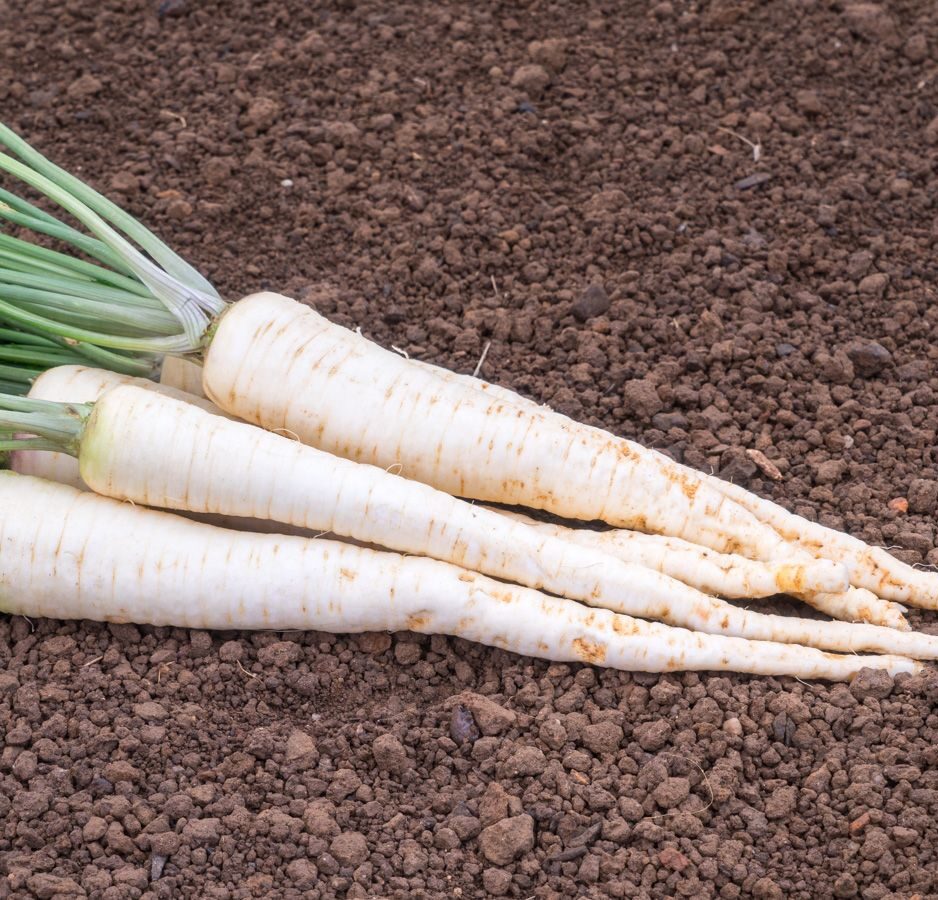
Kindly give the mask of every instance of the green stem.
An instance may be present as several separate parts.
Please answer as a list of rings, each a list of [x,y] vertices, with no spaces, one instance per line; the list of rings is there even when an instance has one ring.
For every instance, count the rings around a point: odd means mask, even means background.
[[[0,393],[8,393],[18,395],[26,395],[31,385],[28,383],[15,380],[11,381],[4,378],[0,377]]]
[[[59,343],[65,340],[77,354],[96,354],[100,361],[121,362],[119,372],[134,366],[152,372],[154,359],[130,361],[130,355],[154,356],[195,354],[204,346],[207,334],[226,305],[208,281],[130,215],[37,152],[6,126],[0,124],[0,148],[8,148],[14,156],[0,151],[0,174],[5,173],[39,192],[80,223],[90,235],[0,187],[0,219],[54,238],[68,246],[68,254],[42,247],[8,234],[0,233],[0,321]],[[93,260],[76,258],[74,250]]]
[[[63,223],[7,191],[0,189],[0,217],[20,226],[55,238],[71,244],[88,255],[128,275],[131,271],[126,268],[118,256],[114,253],[102,242],[83,234],[65,223]]]
[[[70,278],[77,278],[104,283],[136,295],[155,308],[165,308],[160,302],[151,296],[140,282],[131,277],[48,248],[37,246],[8,234],[0,234],[0,257],[8,261],[16,261],[21,272],[34,270],[49,271]]]
[[[22,267],[5,267],[0,259],[0,282],[65,294],[92,301],[116,303],[140,310],[153,316],[158,316],[165,328],[176,323],[171,314],[159,303],[136,293],[88,279],[29,271]]]
[[[62,452],[63,449],[58,442],[52,441],[42,438],[14,438],[7,439],[0,439],[0,453],[21,450],[36,450]]]
[[[51,183],[78,200],[81,205],[121,231],[142,248],[176,281],[210,297],[221,299],[212,285],[193,267],[187,263],[151,232],[118,206],[66,171],[51,162],[5,125],[0,124],[0,142],[23,160],[31,168]],[[66,209],[82,221],[91,231],[96,230],[72,210],[60,203]],[[110,241],[101,235],[97,236],[110,246]],[[47,195],[58,202],[58,198]],[[213,312],[221,312],[220,307]]]
[[[154,379],[160,370],[162,355],[130,355],[116,351],[110,350],[85,342],[66,342],[80,359],[74,360],[75,364],[85,365],[90,362],[118,373]]]
[[[78,365],[92,364],[123,374],[155,378],[161,365],[162,356],[132,355],[65,338],[34,334],[30,332],[0,327],[0,340],[5,341],[8,347],[13,347],[55,351],[62,355],[57,365],[69,364]]]
[[[0,340],[10,343],[43,347],[54,347],[58,346],[53,340],[47,337],[28,333],[28,332],[0,327]]]
[[[112,302],[9,283],[0,271],[0,298],[28,309],[50,313],[59,312],[63,321],[87,327],[103,320],[111,322],[130,332],[138,331],[156,335],[169,336],[178,333],[178,326],[174,327],[173,317],[164,311],[128,308],[119,303]]]
[[[80,438],[85,423],[93,408],[92,404],[70,404],[24,398],[10,394],[0,394],[0,432],[11,432],[14,436],[4,444],[22,446],[22,442],[39,438],[44,439],[52,445],[49,449],[59,450],[77,456]],[[15,437],[20,432],[30,435],[22,439]]]
[[[0,299],[0,319],[19,325],[35,329],[44,334],[54,335],[79,342],[85,342],[112,349],[118,349],[157,355],[191,353],[193,349],[184,335],[155,338],[135,338],[124,336],[118,336],[62,324],[54,319],[30,312]]]
[[[43,169],[57,175],[59,181],[54,181],[37,170],[0,152],[0,168],[42,193],[74,216],[121,258],[139,280],[172,311],[179,320],[190,348],[197,347],[210,320],[206,312],[219,313],[224,306],[222,301],[179,280],[152,262],[93,209],[83,202],[81,197],[91,190],[76,179],[44,160],[4,126],[0,125],[0,140],[17,147],[16,153],[36,164],[31,157],[36,155]]]
[[[43,368],[34,369],[21,366],[10,366],[0,363],[0,377],[8,382],[15,381],[20,381],[24,384],[29,384],[34,378],[38,378],[43,372]],[[3,352],[8,348],[0,347],[0,352]],[[14,360],[16,363],[20,360]]]
[[[121,353],[114,350],[106,350],[93,344],[78,342],[73,345],[74,351],[82,358],[78,365],[86,365],[90,362],[102,369],[109,369],[113,372],[118,372],[122,375],[137,375],[143,378],[155,379],[159,374],[163,361],[163,356],[139,355]]]
[[[7,362],[22,363],[38,368],[35,374],[39,374],[44,369],[56,366],[74,363],[74,355],[63,351],[32,347],[0,344],[0,360]]]

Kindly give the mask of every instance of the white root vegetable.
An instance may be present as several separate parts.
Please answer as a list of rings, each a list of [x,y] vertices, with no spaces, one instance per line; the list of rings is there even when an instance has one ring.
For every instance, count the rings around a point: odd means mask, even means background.
[[[833,593],[823,592],[793,593],[795,597],[807,603],[817,610],[837,619],[853,622],[863,622],[880,625],[902,631],[907,631],[911,628],[904,614],[905,609],[897,604],[879,597],[866,589],[850,586],[845,591]]]
[[[543,523],[517,512],[498,511],[560,538],[598,549],[621,560],[650,568],[690,585],[708,594],[741,599],[767,596],[778,593],[790,593],[836,619],[878,625],[907,632],[911,628],[899,608],[868,591],[851,587],[840,593],[805,593],[790,589],[788,566],[754,561],[738,555],[722,554],[676,538],[618,529],[603,532]]]
[[[97,368],[74,365],[64,365],[47,370],[37,377],[30,389],[28,397],[35,399],[74,403],[95,402],[107,389],[125,384],[132,384],[147,390],[154,390],[197,406],[218,415],[227,415],[203,396],[192,395],[170,386]],[[77,459],[68,453],[41,450],[15,450],[10,455],[10,468],[21,474],[35,476],[79,488],[83,487]]]
[[[96,368],[74,365],[65,365],[46,370],[34,382],[27,396],[34,399],[73,403],[95,402],[107,389],[124,384],[130,384],[187,402],[218,416],[229,417],[203,395],[192,395],[165,382],[157,383]],[[9,467],[14,471],[83,489],[87,488],[81,477],[77,458],[65,452],[34,450],[18,450],[10,453]],[[217,515],[204,515],[201,520],[221,527],[244,531],[312,536],[308,530],[264,519]],[[198,519],[199,513],[182,513]]]
[[[29,398],[79,403],[92,402],[109,387],[145,380],[100,369],[69,365],[56,367],[43,372],[34,382],[28,394]],[[83,487],[76,459],[66,452],[27,450],[12,450],[9,463],[11,468],[20,474],[40,477],[78,488]]]
[[[551,529],[553,534],[591,546],[625,561],[656,570],[698,588],[705,593],[737,598],[766,596],[775,593],[797,592],[803,587],[801,571],[786,564],[764,564],[736,555],[723,555],[679,539],[618,529],[604,533],[547,526],[515,513],[529,524]],[[122,384],[133,384],[193,403],[210,412],[222,413],[211,401],[196,398],[163,382],[159,384],[99,369],[79,366],[61,366],[45,371],[34,383],[29,393],[30,398],[69,402],[94,402],[109,388]],[[66,453],[27,450],[14,452],[11,467],[16,471],[82,487],[77,459]],[[431,370],[497,396],[508,394],[506,389],[469,376],[461,376],[427,363],[417,363]],[[229,517],[227,521],[215,521],[223,526],[258,531],[276,529],[278,525],[264,520]],[[183,359],[182,366],[164,367],[164,373],[201,374],[201,368]],[[871,612],[853,618],[880,624]],[[855,608],[842,610],[846,618],[857,612]],[[898,613],[901,625],[908,627]],[[280,523],[281,530],[290,526]]]
[[[207,394],[224,410],[268,429],[292,434],[305,443],[360,462],[401,469],[404,476],[461,496],[544,509],[569,519],[602,520],[617,526],[681,537],[710,548],[765,561],[788,559],[795,550],[779,534],[696,473],[679,467],[659,454],[523,401],[515,405],[476,389],[465,377],[441,377],[428,366],[414,363],[324,319],[307,307],[275,294],[263,293],[244,298],[221,315],[206,354],[202,380]],[[890,609],[873,609],[869,598],[852,611],[853,597],[815,598],[806,593],[815,607],[854,618],[870,612],[885,619],[897,612]]]
[[[525,523],[545,533],[599,550],[623,561],[652,569],[698,589],[707,594],[738,599],[764,597],[780,593],[790,593],[835,619],[879,625],[907,632],[911,628],[899,609],[868,591],[851,587],[840,593],[806,593],[791,587],[789,564],[764,563],[733,554],[721,554],[677,538],[619,529],[597,531],[539,522],[519,512],[495,510],[501,514]]]
[[[751,560],[737,554],[722,554],[678,538],[644,533],[625,529],[596,530],[588,528],[577,528],[539,521],[518,511],[493,509],[499,514],[525,524],[543,533],[599,550],[625,562],[649,568],[687,584],[707,594],[738,599],[767,597],[777,594],[792,593],[791,570],[788,564],[768,563]]]
[[[122,384],[131,384],[191,403],[214,414],[226,415],[212,402],[164,384],[93,368],[78,366],[60,366],[46,371],[35,381],[29,393],[30,398],[74,402],[94,402],[109,388]],[[776,574],[774,592],[793,593],[835,618],[879,624],[906,630],[908,625],[901,613],[892,609],[891,605],[869,593],[852,590],[845,595],[802,591],[812,577],[811,566],[799,567],[783,564],[772,566]],[[79,473],[77,460],[65,453],[24,450],[12,454],[11,468],[23,474],[30,474],[80,487],[84,486]],[[263,519],[232,515],[218,517],[209,515],[209,520],[226,527],[257,531],[304,532],[309,528],[288,523],[272,523]],[[448,374],[469,384],[478,383],[484,391],[490,388],[497,394],[506,390],[467,376]],[[675,541],[679,544],[681,539],[636,535],[636,539]],[[752,584],[752,593],[731,592],[727,596],[763,596]],[[188,362],[175,370],[186,373],[199,368]],[[655,565],[636,559],[630,561],[656,569]],[[685,577],[673,575],[679,580],[694,584]],[[667,558],[675,562],[679,557],[668,553]],[[694,585],[709,593],[721,592]],[[595,548],[608,552],[608,547],[599,546]]]
[[[800,558],[808,557],[835,559],[849,566],[852,581],[859,585],[844,592],[807,592],[798,595],[800,599],[833,618],[854,622],[864,622],[904,630],[910,629],[902,609],[887,598],[933,609],[938,602],[938,577],[933,573],[923,573],[901,562],[879,548],[870,547],[857,539],[798,517],[742,488],[676,463],[657,451],[649,450],[666,470],[677,470],[693,481],[703,480],[776,531],[792,547],[788,552]],[[561,414],[551,412],[549,408],[499,385],[424,362],[411,361],[451,384],[475,391],[485,398],[519,406],[533,414],[546,412],[563,419],[573,428],[586,428]]]
[[[928,609],[938,609],[938,574],[919,570],[899,560],[880,547],[871,546],[852,536],[810,521],[792,513],[780,506],[732,484],[721,481],[714,486],[731,500],[746,508],[763,522],[770,525],[786,540],[811,554],[843,562],[848,568],[852,583],[877,595],[894,601]]]
[[[99,370],[73,366],[64,366],[49,370],[36,381],[30,394],[33,398],[73,402],[90,402],[98,399],[109,387],[129,383],[179,399],[190,400],[189,395],[146,381]],[[154,505],[176,508],[180,512],[203,517],[207,521],[227,527],[248,531],[309,534],[330,530],[333,525],[323,520],[306,520],[306,524],[292,522],[278,522],[252,516],[243,511],[254,506],[236,507],[229,503],[227,513],[207,513],[204,507],[181,509],[179,503],[154,501]],[[48,451],[17,451],[13,456],[11,467],[22,474],[31,474],[84,488],[76,459],[67,454]],[[777,591],[796,592],[812,578],[811,567],[775,566]],[[339,535],[351,539],[358,538],[371,544],[385,545],[392,543],[394,549],[421,553],[425,552],[419,543],[389,542],[387,538],[378,539],[373,532],[363,538],[364,531],[360,529],[352,535]],[[880,601],[871,596],[868,612],[856,604],[841,612],[844,619],[878,623],[871,612]],[[736,621],[738,613],[734,611],[731,627],[726,633],[749,634],[748,625]],[[573,597],[595,596],[598,586],[581,585]],[[531,586],[548,586],[559,592],[559,581],[545,582],[530,579],[523,582]],[[160,444],[150,446],[163,460],[166,466],[172,459]],[[220,412],[210,401],[193,399],[195,404],[209,412]],[[653,615],[640,606],[616,606],[621,609],[636,614]],[[512,577],[511,570],[503,566],[488,571],[504,577]],[[119,496],[143,503],[142,495],[124,492]],[[678,611],[676,619],[666,619],[683,624],[691,622]],[[448,548],[437,551],[446,559],[452,559]],[[899,615],[899,621],[906,631],[909,627]],[[177,487],[170,492],[173,497],[182,491]],[[125,449],[133,456],[133,443]],[[242,512],[234,514],[229,511],[239,507]],[[689,568],[686,578],[678,578],[683,582],[691,577]],[[773,636],[773,639],[785,640],[784,636]],[[663,592],[658,584],[658,595]],[[261,502],[261,508],[268,508]]]
[[[33,398],[74,402],[95,401],[107,388],[122,384],[130,384],[190,402],[210,412],[222,413],[211,401],[200,399],[168,387],[145,380],[85,367],[63,366],[45,372],[34,384],[30,394]],[[80,487],[84,485],[78,470],[78,462],[67,454],[44,451],[27,450],[14,453],[11,468],[24,474],[32,474]],[[876,598],[866,595],[863,604],[855,602],[840,608],[829,605],[824,610],[849,620],[869,621],[909,628],[900,614],[884,622],[878,606],[884,604]],[[327,524],[268,523],[245,513],[232,513],[228,511],[226,521],[218,523],[246,530],[291,532],[330,528]],[[798,593],[810,586],[812,567],[783,565],[775,566],[775,591]],[[412,545],[396,547],[411,552],[423,552]],[[361,539],[384,544],[372,535]],[[523,583],[540,587],[541,583],[528,580]],[[734,631],[729,633],[749,634],[748,630]],[[161,502],[155,505],[172,506],[177,504]],[[506,575],[503,568],[493,574]],[[679,559],[675,554],[668,554],[669,559]],[[628,607],[632,612],[641,613],[639,609]],[[139,502],[146,502],[138,496],[132,498]],[[811,600],[814,594],[806,594],[806,599]],[[841,595],[829,595],[836,601]],[[749,596],[757,596],[759,592],[753,591]],[[595,587],[590,593],[595,596]],[[573,596],[583,597],[582,593]]]
[[[8,464],[11,469],[21,474],[38,477],[79,488],[83,487],[76,459],[65,452],[29,450],[20,449],[12,451],[8,454]]]
[[[306,529],[326,531],[410,553],[429,556],[579,600],[709,630],[745,635],[755,624],[744,621],[747,614],[647,570],[625,565],[601,553],[554,538],[543,538],[529,528],[420,484],[307,447],[297,442],[240,423],[226,421],[179,402],[130,387],[119,387],[102,395],[83,432],[78,456],[83,480],[99,493],[148,505],[208,513],[272,519]],[[788,590],[799,590],[806,580],[843,584],[841,571],[793,565],[785,574]],[[781,621],[760,623],[764,627],[787,627]]]
[[[77,403],[93,402],[109,389],[122,385],[131,385],[179,400],[215,415],[232,418],[203,395],[193,394],[175,386],[138,377],[119,374],[108,370],[93,367],[76,365],[63,365],[46,370],[35,380],[28,395],[30,398],[56,400],[68,396],[68,402]]]
[[[137,408],[137,414],[109,427],[127,437],[127,443],[118,445],[121,454],[132,462],[117,469],[123,473],[123,488],[114,483],[98,483],[98,491],[142,503],[172,508],[223,526],[249,531],[300,533],[337,532],[342,537],[411,552],[464,562],[454,544],[423,544],[428,508],[406,520],[410,529],[396,529],[391,539],[353,514],[346,529],[316,512],[280,514],[281,522],[257,517],[256,510],[266,517],[275,508],[268,497],[249,495],[235,499],[196,502],[187,494],[189,483],[164,484],[157,496],[128,486],[145,483],[153,470],[189,472],[189,455],[201,452],[195,443],[166,448],[165,440],[138,437],[147,433],[146,413]],[[715,632],[773,640],[806,642],[804,627],[773,616],[766,619],[723,605],[711,610],[714,602],[689,593],[666,581],[649,581],[649,573],[642,572],[638,581],[627,579],[627,573],[607,566],[596,567],[596,558],[570,558],[568,547],[565,555],[554,556],[552,565],[538,575],[513,553],[499,560],[476,558],[470,566],[535,587],[545,587],[566,596],[629,613]],[[110,386],[134,380],[78,367],[62,367],[46,371],[33,390],[46,400],[94,401]],[[83,487],[77,460],[69,456],[45,451],[28,451],[28,473],[48,477]],[[329,459],[340,468],[320,472],[320,478],[329,485],[344,472],[347,478],[364,472],[379,479],[377,490],[393,488],[392,499],[407,482],[342,461]],[[781,565],[774,566],[776,591],[798,591],[811,576],[811,567]],[[505,533],[504,541],[522,541],[517,546],[534,558],[550,556],[550,546],[532,545],[530,532],[521,538]],[[484,517],[480,522],[477,510],[466,529],[450,528],[451,538],[486,529]],[[833,643],[826,642],[822,632],[819,645],[834,649],[855,649],[858,645],[836,633]],[[138,386],[179,399],[188,396],[145,381]],[[321,463],[322,455],[291,443],[290,452]],[[231,474],[231,483],[248,483],[252,477],[246,470]],[[214,437],[215,446],[228,446],[228,438]],[[208,400],[198,402],[207,412],[216,409]],[[230,459],[214,471],[220,476],[227,471]],[[252,429],[240,433],[259,439],[262,433]],[[454,506],[465,515],[470,508],[457,501]],[[19,456],[13,460],[13,470],[22,472]],[[498,532],[488,532],[489,543],[497,542]],[[244,450],[253,461],[257,456],[256,449]],[[375,502],[370,498],[360,501],[375,509]],[[891,645],[879,643],[874,648],[889,650]],[[439,511],[441,516],[449,515],[450,505]],[[435,497],[436,491],[424,490],[427,497]],[[141,470],[138,478],[133,475],[134,465]],[[454,505],[452,498],[445,497],[446,504]],[[150,454],[157,458],[147,463]]]
[[[689,477],[702,479],[776,531],[784,540],[815,557],[836,560],[848,566],[851,581],[859,590],[829,597],[802,597],[806,602],[837,618],[854,618],[898,628],[909,628],[901,610],[888,602],[893,601],[931,609],[938,608],[938,574],[919,570],[897,559],[882,548],[872,546],[847,534],[811,521],[790,512],[783,507],[737,485],[674,462],[658,451],[649,451],[656,453],[663,465],[675,467]],[[420,362],[442,378],[478,391],[485,396],[522,406],[530,410],[543,411],[546,407],[496,384]]]
[[[0,611],[15,614],[219,629],[310,629],[345,633],[404,629],[457,636],[544,659],[585,662],[636,671],[723,670],[848,681],[863,667],[883,669],[891,674],[918,672],[920,665],[903,657],[835,655],[808,648],[700,634],[633,619],[502,583],[445,563],[368,550],[323,540],[232,532],[112,500],[34,478],[0,472]]]
[[[132,384],[194,404],[209,412],[223,414],[211,401],[196,398],[167,386],[98,369],[76,366],[62,366],[48,370],[37,379],[29,394],[30,398],[68,402],[95,402],[107,389],[123,384]],[[78,460],[69,454],[50,451],[15,451],[10,467],[22,474],[30,474],[79,487],[86,487],[79,472]],[[310,534],[313,527],[231,514],[196,512],[176,508],[180,512],[202,517],[205,521],[225,527],[249,531]],[[781,564],[773,567],[773,587],[767,593],[798,592],[812,576],[810,568]],[[719,590],[709,590],[691,580],[702,571],[700,567],[684,566],[684,575],[672,572],[663,572],[700,588],[706,593],[720,594]],[[636,539],[682,544],[681,540],[636,534]],[[659,568],[647,559],[623,559],[653,569]],[[760,596],[754,583],[750,585],[754,593],[729,592],[728,596]],[[689,553],[695,551],[717,555],[713,552],[687,545]],[[743,559],[740,564],[755,567],[761,565]],[[413,552],[413,545],[395,547]],[[595,549],[608,552],[610,548],[594,545]],[[669,552],[668,559],[680,558]],[[145,502],[138,497],[131,498],[138,502]],[[165,507],[175,504],[157,503]]]
[[[206,396],[202,387],[202,368],[198,363],[185,358],[168,356],[163,359],[160,375],[160,384],[179,390],[191,395],[204,398]]]
[[[641,566],[628,565],[601,552],[537,532],[527,526],[374,467],[357,464],[248,425],[227,420],[158,393],[126,384],[105,392],[81,429],[78,448],[81,479],[96,492],[140,504],[206,513],[270,519],[451,562],[464,567],[593,605],[711,633],[811,645],[850,652],[865,648],[938,659],[938,638],[840,622],[815,622],[742,610]]]
[[[262,293],[242,299],[220,315],[205,356],[202,382],[208,397],[232,414],[271,430],[294,434],[303,442],[340,456],[386,468],[400,467],[404,476],[459,496],[545,509],[568,519],[605,520],[614,525],[674,535],[725,552],[740,552],[761,560],[787,556],[784,542],[774,531],[700,479],[666,467],[656,455],[639,446],[549,412],[488,398],[461,382],[440,377],[427,366],[414,363],[324,319],[309,308],[278,294]]]
[[[458,373],[436,364],[410,357],[410,361],[416,366],[422,368],[432,375],[458,385],[480,391],[485,395],[493,399],[498,400],[542,412],[553,412],[547,404],[541,404],[527,397],[508,388],[473,375]]]

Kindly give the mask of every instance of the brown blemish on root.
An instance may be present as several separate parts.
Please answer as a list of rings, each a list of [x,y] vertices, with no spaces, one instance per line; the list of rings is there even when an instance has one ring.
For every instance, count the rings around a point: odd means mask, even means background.
[[[806,590],[806,580],[804,568],[802,565],[785,564],[780,566],[777,571],[776,580],[777,586],[780,592],[787,594],[803,594]]]
[[[425,614],[412,614],[407,617],[407,629],[413,631],[421,631],[427,628],[431,620],[430,614],[423,613]]]
[[[582,638],[577,638],[573,640],[572,645],[574,652],[580,660],[592,665],[600,665],[604,664],[606,656],[606,651],[604,646],[587,640]]]
[[[342,567],[340,570],[340,575],[341,577],[350,581],[354,581],[357,577],[357,574],[355,570],[350,568]]]
[[[640,532],[649,534],[654,533],[654,529],[650,528],[647,519],[644,515],[635,515],[624,526]]]
[[[619,616],[615,616],[612,620],[612,628],[615,633],[623,635],[635,634],[638,630],[637,624],[634,620]]]
[[[668,479],[677,485],[688,500],[692,502],[700,486],[700,481],[684,473],[668,470],[664,473]]]

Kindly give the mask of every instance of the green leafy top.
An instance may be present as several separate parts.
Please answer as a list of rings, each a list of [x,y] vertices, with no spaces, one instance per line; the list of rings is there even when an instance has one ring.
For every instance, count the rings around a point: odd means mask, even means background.
[[[69,253],[53,250],[0,230],[0,322],[18,329],[18,333],[42,337],[61,353],[129,374],[153,374],[162,355],[195,353],[200,349],[206,330],[226,305],[208,281],[153,234],[115,204],[41,155],[8,127],[0,123],[0,145],[11,153],[0,152],[0,170],[55,203],[87,229],[90,235],[0,187],[0,223],[47,236],[67,245]]]

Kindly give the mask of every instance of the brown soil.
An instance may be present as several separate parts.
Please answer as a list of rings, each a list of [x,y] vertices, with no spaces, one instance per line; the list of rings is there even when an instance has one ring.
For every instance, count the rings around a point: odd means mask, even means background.
[[[938,20],[930,3],[775,2],[415,3],[198,0],[0,3],[0,105],[4,119],[157,228],[231,296],[268,285],[302,296],[336,319],[423,358],[470,372],[490,341],[483,372],[575,416],[655,445],[918,562],[937,562],[933,516],[938,498],[935,255]],[[633,675],[530,661],[453,640],[402,635],[230,634],[0,619],[0,896],[135,898],[360,897],[938,897],[938,672],[893,684],[864,676],[848,688],[764,678]],[[744,450],[760,449],[784,474],[777,484],[763,477]],[[935,631],[936,616],[914,615],[916,625]]]

